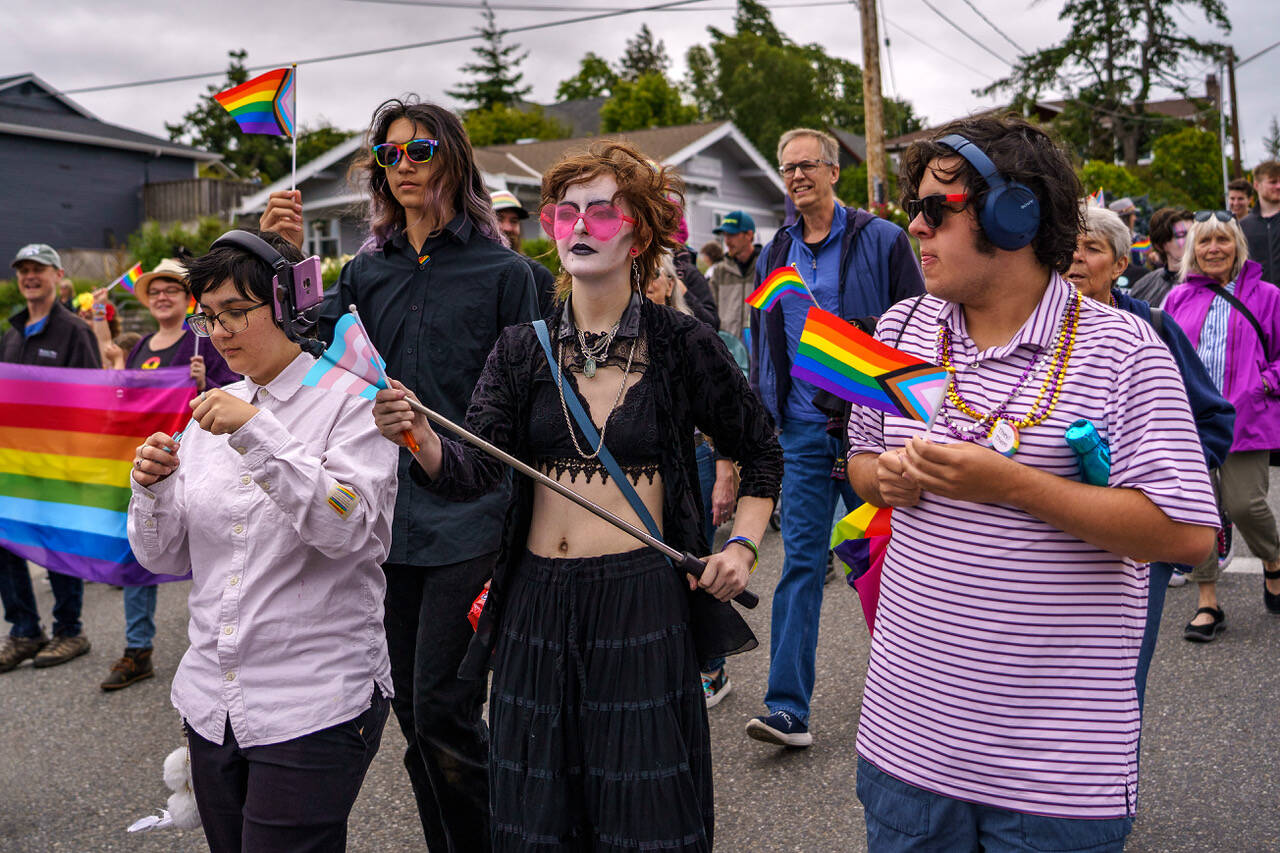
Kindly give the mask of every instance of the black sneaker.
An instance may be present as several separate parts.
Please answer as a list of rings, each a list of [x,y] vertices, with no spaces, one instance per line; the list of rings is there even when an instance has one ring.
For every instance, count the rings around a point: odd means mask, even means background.
[[[99,685],[103,691],[111,691],[121,689],[148,678],[154,677],[155,673],[152,663],[152,649],[126,648],[122,657],[112,667],[108,677]]]
[[[784,711],[776,711],[767,716],[755,717],[747,723],[746,730],[749,737],[765,742],[790,747],[807,747],[812,744],[812,736],[809,732],[806,724],[801,722],[793,715]]]
[[[25,660],[36,657],[39,652],[50,642],[47,637],[42,631],[39,636],[31,638],[9,636],[5,640],[4,644],[0,649],[0,673],[11,671],[21,664]]]

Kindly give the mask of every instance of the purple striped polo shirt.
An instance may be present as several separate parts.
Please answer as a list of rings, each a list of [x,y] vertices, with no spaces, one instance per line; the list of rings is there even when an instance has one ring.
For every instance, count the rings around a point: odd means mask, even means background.
[[[1134,814],[1140,718],[1133,676],[1145,623],[1149,567],[1089,545],[1012,506],[955,501],[925,492],[917,507],[894,509],[857,740],[857,753],[883,771],[908,783],[950,797],[1022,812],[1073,818],[1111,818]],[[1111,445],[1111,487],[1139,489],[1174,521],[1214,527],[1219,523],[1202,453],[1177,366],[1150,326],[1137,317],[1082,298],[1078,335],[1058,404],[1045,422],[1022,430],[1016,461],[1067,478],[1079,479],[1075,457],[1064,441],[1065,428],[1078,418],[1090,419]],[[925,295],[898,345],[903,351],[935,362],[939,324],[951,327],[956,385],[970,405],[984,413],[1004,400],[1042,347],[1051,351],[1072,287],[1055,273],[1040,304],[1009,343],[979,352],[967,334],[960,306]],[[855,406],[849,427],[852,454],[903,447],[924,425]],[[1015,419],[1026,415],[1042,385],[1048,362],[1033,374],[1008,408]],[[906,318],[911,301],[900,302],[881,318],[876,335],[892,343]],[[974,422],[945,402],[946,412],[960,428]],[[939,423],[932,440],[954,442]]]

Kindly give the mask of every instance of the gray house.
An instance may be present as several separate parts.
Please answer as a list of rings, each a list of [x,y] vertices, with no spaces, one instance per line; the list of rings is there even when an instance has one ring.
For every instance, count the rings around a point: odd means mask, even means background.
[[[195,178],[198,164],[221,159],[216,155],[102,121],[32,73],[0,78],[0,184],[4,189],[6,204],[0,207],[0,254],[7,262],[23,244],[46,241],[59,249],[111,249],[120,245],[144,220],[143,190],[147,184]]]
[[[786,196],[778,173],[731,122],[720,121],[563,140],[543,141],[477,148],[474,155],[488,188],[512,190],[532,215],[524,224],[525,239],[541,236],[537,218],[542,173],[568,152],[608,138],[625,138],[656,162],[677,169],[686,182],[686,217],[690,230],[690,244],[696,248],[715,237],[712,232],[726,214],[737,209],[749,212],[757,224],[759,240],[768,240],[783,220]],[[362,134],[349,139],[298,169],[297,181],[303,197],[305,250],[324,257],[356,252],[367,234],[366,198],[347,181],[347,170],[365,144]],[[269,193],[290,187],[287,177],[242,200],[238,213],[255,219],[264,210]]]

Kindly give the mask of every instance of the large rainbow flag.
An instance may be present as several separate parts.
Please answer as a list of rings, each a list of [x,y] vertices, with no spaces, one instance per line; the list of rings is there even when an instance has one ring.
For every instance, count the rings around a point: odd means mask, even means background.
[[[273,135],[293,137],[296,106],[295,73],[293,68],[283,68],[267,72],[244,83],[214,95],[214,99],[229,112],[244,133]]]
[[[846,580],[858,593],[869,630],[873,632],[875,615],[878,604],[881,570],[890,539],[892,510],[865,503],[856,508],[836,524],[831,537],[830,548],[845,565]]]
[[[131,494],[129,474],[136,447],[155,431],[174,433],[190,420],[189,402],[197,393],[185,366],[149,371],[120,371],[40,367],[0,363],[0,546],[43,567],[89,580],[124,585],[142,585],[184,578],[149,573],[138,564],[127,541],[126,514]]]
[[[875,339],[835,315],[815,306],[809,308],[791,371],[792,377],[804,380],[845,400],[892,414],[928,423],[939,406],[948,384],[948,375],[945,369],[906,354]]]
[[[743,300],[753,307],[767,312],[773,308],[784,295],[791,294],[801,297],[811,302],[815,301],[796,268],[792,266],[783,266],[771,273],[759,287]]]

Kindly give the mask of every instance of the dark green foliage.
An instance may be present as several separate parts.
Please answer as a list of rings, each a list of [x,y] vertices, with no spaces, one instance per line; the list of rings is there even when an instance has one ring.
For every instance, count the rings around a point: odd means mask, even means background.
[[[471,49],[478,59],[461,67],[474,78],[445,93],[475,108],[485,110],[498,105],[511,106],[530,92],[533,87],[522,84],[524,74],[517,69],[527,56],[528,52],[520,53],[519,45],[503,45],[504,31],[497,27],[494,12],[485,2],[483,7],[484,25],[476,29],[482,35],[482,44]]]
[[[697,120],[698,112],[696,108],[683,102],[680,92],[664,75],[651,71],[633,81],[619,80],[612,96],[600,109],[602,131],[606,133],[687,124]]]
[[[618,75],[603,58],[593,52],[589,52],[581,59],[578,73],[568,79],[561,81],[557,88],[556,96],[559,101],[605,96],[609,96],[618,80]]]
[[[545,115],[541,107],[533,106],[529,111],[502,104],[496,104],[488,108],[470,110],[463,117],[463,124],[474,147],[513,143],[521,139],[536,139],[543,140],[567,138],[571,131],[559,122]]]

